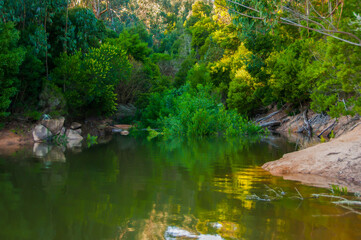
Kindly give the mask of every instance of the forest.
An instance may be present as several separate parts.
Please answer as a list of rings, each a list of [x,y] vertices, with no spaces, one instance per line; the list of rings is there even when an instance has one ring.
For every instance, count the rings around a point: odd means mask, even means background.
[[[361,114],[361,4],[359,0],[311,0],[299,1],[218,0],[212,1],[176,0],[14,0],[0,2],[0,128],[6,122],[18,120],[37,121],[45,114],[52,117],[63,116],[73,119],[86,119],[92,117],[110,117],[115,121],[136,124],[141,128],[161,129],[165,137],[184,136],[206,136],[218,134],[234,136],[244,134],[263,133],[262,129],[247,120],[265,111],[268,105],[276,105],[280,108],[285,105],[291,106],[290,115],[302,106],[309,106],[314,112],[336,116]],[[130,119],[115,119],[120,105],[133,104],[137,109],[136,115]]]

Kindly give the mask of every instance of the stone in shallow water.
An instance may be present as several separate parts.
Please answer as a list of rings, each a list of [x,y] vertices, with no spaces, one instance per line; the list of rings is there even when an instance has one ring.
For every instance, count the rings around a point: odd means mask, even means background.
[[[51,131],[42,125],[37,125],[34,129],[32,135],[33,133],[33,138],[35,142],[41,142],[46,140],[50,138],[52,135]]]
[[[53,135],[58,135],[63,127],[65,119],[66,118],[62,117],[57,119],[52,119],[44,120],[42,121],[42,125],[49,129]]]
[[[173,226],[168,226],[168,227],[164,235],[164,236],[166,240],[177,239],[189,239],[208,240],[223,240],[222,236],[216,235],[202,234],[198,234],[192,233],[186,230]]]

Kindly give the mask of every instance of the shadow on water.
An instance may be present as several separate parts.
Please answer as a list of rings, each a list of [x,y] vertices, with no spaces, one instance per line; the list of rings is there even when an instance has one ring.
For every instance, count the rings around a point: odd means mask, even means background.
[[[309,198],[303,200],[292,198],[296,193],[295,187],[305,196],[315,193],[323,193],[329,190],[315,188],[273,177],[258,167],[268,161],[277,159],[285,153],[295,149],[295,144],[288,142],[286,138],[276,136],[260,139],[207,139],[192,141],[175,141],[171,142],[151,141],[118,136],[109,143],[82,149],[82,152],[66,151],[57,147],[45,150],[46,146],[38,146],[47,153],[42,156],[21,157],[0,158],[0,239],[163,239],[360,239],[361,220],[359,215],[350,213],[327,202]],[[248,196],[269,194],[268,187],[282,189],[287,197],[272,202],[252,200]]]

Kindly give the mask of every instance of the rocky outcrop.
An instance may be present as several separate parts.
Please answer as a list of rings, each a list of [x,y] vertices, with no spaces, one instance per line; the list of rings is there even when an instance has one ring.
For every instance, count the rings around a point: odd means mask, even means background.
[[[358,125],[348,133],[341,136],[326,143],[319,144],[302,150],[284,155],[280,160],[266,163],[262,167],[273,175],[282,176],[288,179],[304,181],[308,181],[308,183],[312,183],[312,179],[320,179],[313,176],[319,176],[324,178],[323,180],[326,186],[329,184],[333,184],[340,180],[353,184],[353,190],[357,185],[359,190],[361,187],[361,125]],[[320,185],[320,182],[314,182],[314,184]]]
[[[288,134],[291,133],[302,133],[306,135],[320,138],[322,136],[325,138],[341,136],[343,134],[353,127],[356,124],[361,121],[360,117],[357,115],[353,117],[351,116],[343,116],[336,119],[324,114],[319,114],[305,108],[297,114],[291,114],[289,109],[276,110],[277,108],[270,109],[268,114],[256,118],[255,121],[259,125],[270,129],[270,130]]]
[[[58,135],[63,127],[64,125],[65,119],[66,118],[62,117],[57,119],[52,119],[42,120],[41,124],[45,127],[49,129],[53,135]]]
[[[44,126],[42,125],[37,125],[34,129],[32,134],[35,142],[41,142],[46,141],[52,137],[52,134],[50,130]]]

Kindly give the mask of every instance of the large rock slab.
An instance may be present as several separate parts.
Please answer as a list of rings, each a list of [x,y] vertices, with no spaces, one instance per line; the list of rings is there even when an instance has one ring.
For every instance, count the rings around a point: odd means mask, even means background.
[[[263,165],[263,168],[272,174],[290,179],[303,181],[304,176],[320,176],[329,179],[333,179],[329,184],[334,184],[334,179],[356,184],[361,190],[361,125],[346,134],[343,135],[326,143],[319,144],[293,153],[286,154],[279,160],[267,163]],[[318,181],[314,184],[320,184]],[[309,177],[307,181],[311,181]]]
[[[33,138],[35,142],[42,142],[48,140],[51,136],[52,138],[52,134],[50,130],[42,125],[37,125],[34,129],[32,135],[33,133]]]
[[[65,119],[66,118],[62,117],[57,119],[52,119],[44,120],[41,122],[43,126],[44,126],[50,130],[53,135],[58,135],[63,127]]]

